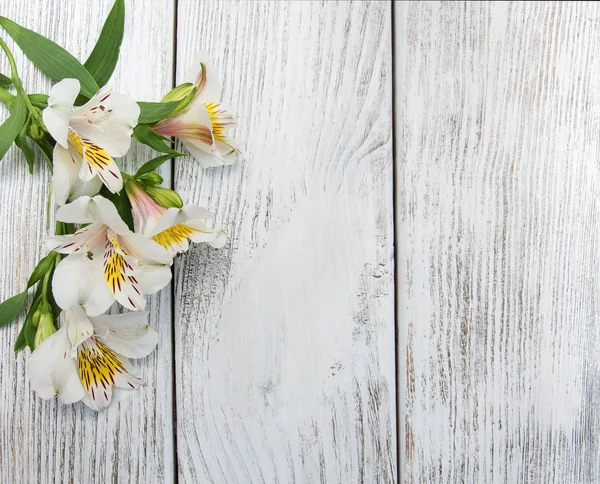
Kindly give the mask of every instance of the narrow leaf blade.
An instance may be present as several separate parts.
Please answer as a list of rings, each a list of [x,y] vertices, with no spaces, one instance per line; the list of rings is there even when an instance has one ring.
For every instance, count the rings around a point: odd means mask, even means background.
[[[152,159],[147,162],[140,167],[135,174],[134,177],[139,177],[147,173],[154,171],[167,161],[175,157],[181,155],[175,154],[166,154],[168,155],[163,155]]]
[[[0,24],[14,40],[24,53],[42,72],[55,81],[59,81],[65,78],[75,78],[80,81],[82,94],[90,98],[100,89],[94,78],[78,60],[56,43],[33,31],[25,28],[5,17],[0,17]]]
[[[0,88],[4,88],[8,87],[12,85],[12,80],[8,77],[0,73]]]
[[[105,22],[97,42],[92,52],[83,66],[88,70],[99,86],[104,86],[111,77],[117,63],[124,32],[125,6],[124,0],[116,0]]]
[[[141,112],[140,110],[139,124],[152,124],[160,121],[168,117],[179,105],[181,101],[175,101],[166,103],[158,102],[138,102]]]
[[[46,274],[48,272],[53,270],[57,259],[56,252],[50,252],[49,254],[40,260],[34,269],[27,283],[27,288],[29,288],[42,279]]]
[[[134,129],[133,136],[138,142],[151,147],[156,151],[174,156],[182,156],[183,154],[174,150],[166,144],[164,138],[151,129],[148,125],[140,124]]]
[[[27,291],[23,292],[5,300],[5,301],[0,304],[0,327],[10,324],[13,320],[17,318],[23,307],[26,299]]]
[[[15,100],[11,109],[11,113],[9,117],[0,127],[0,160],[2,159],[12,144],[19,134],[26,121],[26,108],[25,103],[19,95]]]

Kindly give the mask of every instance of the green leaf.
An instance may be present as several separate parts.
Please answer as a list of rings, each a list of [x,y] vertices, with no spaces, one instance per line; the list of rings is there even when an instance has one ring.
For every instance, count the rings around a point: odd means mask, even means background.
[[[167,161],[173,158],[182,155],[174,154],[169,154],[154,158],[150,160],[141,166],[134,175],[135,179],[147,173],[154,171]]]
[[[23,153],[25,157],[28,164],[30,174],[33,174],[34,163],[35,159],[35,154],[33,150],[27,141],[27,124],[23,126],[23,127],[15,140],[15,143]]]
[[[96,81],[99,86],[104,86],[111,77],[117,63],[124,32],[125,6],[124,0],[116,0],[105,22],[97,42],[93,50],[84,65]]]
[[[21,311],[25,302],[27,294],[27,290],[23,291],[23,292],[5,300],[5,301],[0,304],[0,327],[7,325],[13,321],[17,317]]]
[[[40,260],[34,269],[27,283],[27,288],[29,288],[41,280],[45,276],[47,272],[52,271],[57,261],[57,253],[53,251],[46,256]]]
[[[25,337],[25,325],[23,325],[20,331],[14,346],[14,352],[16,353],[20,351],[25,348],[26,344]]]
[[[131,231],[135,231],[134,226],[132,210],[131,204],[125,190],[121,190],[121,192],[114,194],[109,191],[104,185],[99,194],[112,201],[116,208],[123,221],[127,224]]]
[[[8,77],[0,73],[0,88],[5,88],[10,86],[13,84],[12,80]]]
[[[91,97],[100,89],[94,78],[78,60],[56,43],[33,31],[25,28],[5,17],[0,17],[0,24],[14,40],[24,53],[42,72],[55,81],[59,81],[65,78],[77,78],[81,84],[81,93],[87,97]]]
[[[138,122],[141,124],[153,124],[166,118],[178,107],[181,101],[165,102],[138,102],[140,109],[140,116]]]
[[[0,160],[3,158],[13,142],[17,137],[25,124],[27,116],[27,109],[24,101],[20,96],[16,98],[11,110],[11,113],[9,117],[0,127]]]
[[[174,156],[183,156],[183,154],[176,151],[166,144],[165,139],[154,131],[147,125],[143,124],[139,124],[133,131],[133,136],[137,141],[150,147],[156,151]]]

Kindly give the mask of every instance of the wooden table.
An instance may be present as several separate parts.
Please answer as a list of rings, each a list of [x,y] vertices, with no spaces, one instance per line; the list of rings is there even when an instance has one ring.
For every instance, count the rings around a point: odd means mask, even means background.
[[[221,251],[197,245],[175,263],[173,284],[150,301],[151,324],[161,334],[157,352],[136,364],[149,386],[101,413],[36,398],[26,379],[27,352],[11,354],[20,323],[0,331],[0,482],[128,482],[245,483],[598,482],[600,478],[600,323],[600,208],[598,203],[600,110],[600,10],[594,3],[435,3],[153,0],[128,0],[125,39],[112,85],[142,100],[159,100],[182,76],[197,50],[208,51],[224,83],[224,97],[235,108],[240,121],[236,133],[248,152],[248,163],[203,171],[187,156],[161,172],[186,201],[211,208],[230,239]],[[13,150],[0,165],[0,300],[20,291],[44,250],[40,244],[54,224],[44,211],[49,189],[49,171],[40,164],[31,177],[21,156]],[[53,39],[83,60],[91,50],[112,0],[3,0],[0,13]],[[51,84],[14,48],[25,85],[31,91],[47,92]],[[122,164],[128,172],[155,154],[137,144]],[[6,59],[0,59],[0,72],[8,72]]]

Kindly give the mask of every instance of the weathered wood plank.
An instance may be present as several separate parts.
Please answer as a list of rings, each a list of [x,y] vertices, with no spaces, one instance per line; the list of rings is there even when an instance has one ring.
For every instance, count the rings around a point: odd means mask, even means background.
[[[177,161],[175,184],[189,202],[201,203],[217,213],[217,221],[226,228],[231,242],[221,251],[195,246],[176,266],[176,347],[179,474],[182,482],[242,483],[335,482],[391,483],[396,481],[396,450],[392,219],[391,8],[388,2],[352,3],[324,2],[202,2],[179,0],[177,74],[182,75],[197,49],[209,52],[225,84],[225,97],[238,111],[240,125],[236,136],[246,141],[249,163],[201,172],[190,158]]]
[[[64,406],[57,402],[42,401],[31,391],[26,379],[26,351],[14,357],[12,350],[19,329],[18,325],[0,330],[0,479],[1,483],[26,482],[173,482],[174,472],[171,335],[172,331],[170,289],[166,288],[148,307],[152,313],[151,323],[160,333],[159,350],[136,364],[149,385],[128,400],[111,406],[107,411],[97,414],[81,404]],[[48,195],[49,177],[46,168],[38,168],[33,178],[27,173],[24,158],[13,151],[10,157],[0,164],[0,258],[3,262],[0,277],[0,298],[4,299],[22,289],[32,268],[43,251],[40,244],[54,225],[45,223],[45,202]],[[145,0],[128,0],[125,38],[121,56],[113,81],[115,87],[142,99],[156,100],[172,86],[174,10],[173,0],[153,0],[151,9]],[[67,2],[52,0],[29,2],[9,0],[3,2],[0,12],[58,42],[82,60],[89,53],[112,4],[112,0]],[[26,87],[46,93],[51,83],[29,66],[16,47],[15,52]],[[127,157],[126,168],[134,167],[151,156],[147,149],[137,148]],[[7,63],[3,57],[0,61],[0,71],[7,72]]]
[[[423,2],[395,5],[398,195],[397,221],[399,284],[401,430],[402,482],[597,482],[600,478],[599,430],[600,374],[598,362],[600,287],[599,147],[600,39],[600,10],[595,3],[554,3]]]

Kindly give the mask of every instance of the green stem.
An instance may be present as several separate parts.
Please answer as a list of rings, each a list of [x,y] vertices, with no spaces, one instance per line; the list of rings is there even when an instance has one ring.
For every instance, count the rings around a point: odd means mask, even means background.
[[[3,88],[0,88],[0,100],[3,104],[7,105],[15,99],[14,95]]]
[[[12,54],[6,43],[0,37],[0,46],[5,53],[9,61],[11,68],[11,78],[19,96],[23,99],[27,108],[31,115],[35,120],[39,120],[39,115],[38,113],[32,104],[23,87],[17,71],[16,63]]]

